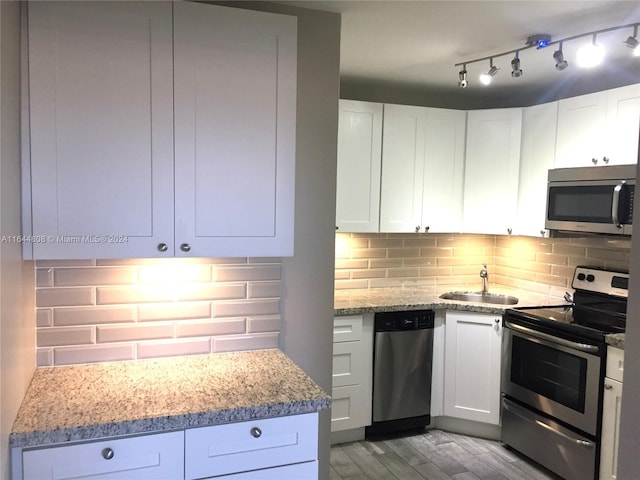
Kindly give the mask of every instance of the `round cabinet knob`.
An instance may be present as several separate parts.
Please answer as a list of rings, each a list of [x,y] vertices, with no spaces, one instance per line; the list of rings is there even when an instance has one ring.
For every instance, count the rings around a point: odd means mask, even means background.
[[[610,384],[605,384],[604,386],[605,390],[610,390],[614,387]]]
[[[416,233],[420,232],[420,227],[419,225],[415,227],[415,231]]]
[[[184,243],[180,245],[180,250],[184,252],[189,252],[191,249],[190,245],[186,243]]]
[[[157,246],[157,250],[161,252],[166,252],[168,249],[168,245],[165,243],[159,243]]]
[[[429,233],[428,232],[430,228],[429,226],[425,226],[424,231],[425,233]]]
[[[336,225],[335,230],[338,231],[339,229],[338,225],[337,227]]]
[[[507,231],[509,235],[511,235],[513,230],[511,229],[513,228],[508,228]]]
[[[251,435],[255,438],[259,438],[262,434],[262,432],[260,428],[256,427],[252,427],[250,431]]]
[[[609,158],[605,156],[604,158],[603,156],[603,162],[606,164],[608,164],[610,160]]]
[[[540,229],[540,233],[541,237],[545,237],[546,235],[546,230],[542,229],[541,231]]]
[[[497,324],[501,323],[500,322],[500,318],[495,318],[494,322]]]
[[[101,453],[101,454],[104,459],[109,460],[113,458],[114,456],[114,451],[110,448],[104,448]]]
[[[592,158],[592,163],[595,165],[597,165],[598,161],[598,159],[594,158]]]

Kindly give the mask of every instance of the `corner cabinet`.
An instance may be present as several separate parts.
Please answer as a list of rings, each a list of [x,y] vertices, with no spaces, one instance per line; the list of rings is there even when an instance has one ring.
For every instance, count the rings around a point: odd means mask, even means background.
[[[382,141],[383,104],[378,103],[365,102],[346,100],[340,100],[339,105],[336,210],[336,230],[340,232],[360,233],[379,232],[380,185]]]
[[[624,359],[624,351],[618,348],[608,346],[607,351],[606,375],[604,381],[604,389],[602,423],[602,433],[600,467],[600,480],[613,480],[617,478],[618,449],[623,381]]]
[[[445,319],[444,399],[443,410],[445,416],[496,425],[500,424],[500,391],[502,326],[500,314],[491,315],[467,312],[447,311]]]
[[[464,182],[463,232],[468,233],[497,234],[513,234],[517,211],[522,119],[522,108],[510,108],[508,109],[477,110],[468,112],[466,156]]]
[[[57,259],[195,256],[287,256],[293,253],[297,23],[295,17],[189,2],[32,2],[28,7],[30,162],[24,170],[30,173],[30,195],[24,210],[33,212],[24,229],[32,241],[25,245],[25,257]]]
[[[461,231],[462,206],[462,192],[464,169],[464,152],[466,125],[466,111],[398,105],[384,105],[384,113],[380,221],[380,233],[439,232],[457,232]]]
[[[600,92],[559,100],[557,140],[555,168],[570,167],[629,164],[638,163],[638,145],[640,125],[640,84],[636,84]]]

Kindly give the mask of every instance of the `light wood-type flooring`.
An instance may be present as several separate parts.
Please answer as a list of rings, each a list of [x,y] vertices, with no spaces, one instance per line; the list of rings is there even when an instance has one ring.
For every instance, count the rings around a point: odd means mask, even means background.
[[[499,442],[435,430],[425,430],[336,445],[331,448],[330,480],[471,480],[560,480],[557,476],[523,456],[504,446]]]

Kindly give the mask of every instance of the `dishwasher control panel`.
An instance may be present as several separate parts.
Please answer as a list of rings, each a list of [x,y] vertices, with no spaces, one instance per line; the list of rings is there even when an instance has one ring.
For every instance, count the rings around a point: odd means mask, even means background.
[[[379,313],[375,315],[375,332],[381,332],[412,330],[425,329],[434,328],[434,310],[424,310],[422,311],[411,311],[389,312]]]

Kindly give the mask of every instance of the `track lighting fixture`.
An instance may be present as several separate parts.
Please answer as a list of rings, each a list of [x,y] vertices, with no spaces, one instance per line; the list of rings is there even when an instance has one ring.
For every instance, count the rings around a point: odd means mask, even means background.
[[[628,47],[633,49],[633,55],[637,57],[640,56],[640,43],[637,38],[638,29],[638,25],[635,25],[634,28],[633,35],[628,37],[623,43]]]
[[[458,86],[461,88],[465,88],[469,85],[468,84],[466,66],[464,64],[462,69],[459,73],[459,81]]]
[[[498,68],[493,65],[493,60],[491,57],[490,62],[490,69],[486,72],[481,74],[479,78],[480,82],[485,85],[489,85],[492,81],[492,77],[496,75]]]
[[[556,70],[561,71],[567,68],[568,67],[568,63],[564,58],[562,47],[562,42],[560,42],[558,50],[554,52],[553,57],[556,62],[555,66]]]
[[[512,70],[511,75],[516,78],[522,76],[523,72],[520,66],[519,51],[515,51],[515,56],[511,61]]]
[[[594,32],[592,39],[592,43],[584,46],[579,49],[576,56],[576,62],[580,67],[589,68],[595,67],[603,61],[605,53],[603,47],[597,44],[596,39],[597,34]]]
[[[519,52],[532,48],[541,49],[558,43],[558,48],[553,54],[556,69],[560,71],[566,69],[569,64],[565,59],[562,47],[565,42],[585,37],[592,36],[592,42],[579,50],[576,61],[579,66],[587,67],[594,67],[602,62],[605,53],[603,47],[597,44],[596,39],[598,34],[629,28],[633,28],[633,35],[628,37],[623,43],[633,50],[633,56],[640,56],[640,42],[637,37],[640,23],[624,24],[595,31],[583,33],[557,40],[553,40],[549,34],[537,34],[529,36],[525,42],[525,46],[504,52],[455,64],[455,66],[463,66],[459,74],[460,80],[458,85],[463,88],[468,87],[466,65],[489,60],[490,62],[490,70],[480,76],[480,82],[487,86],[499,69],[493,65],[494,58],[515,54],[511,61],[512,77],[516,78],[523,75],[523,71],[520,67]]]

